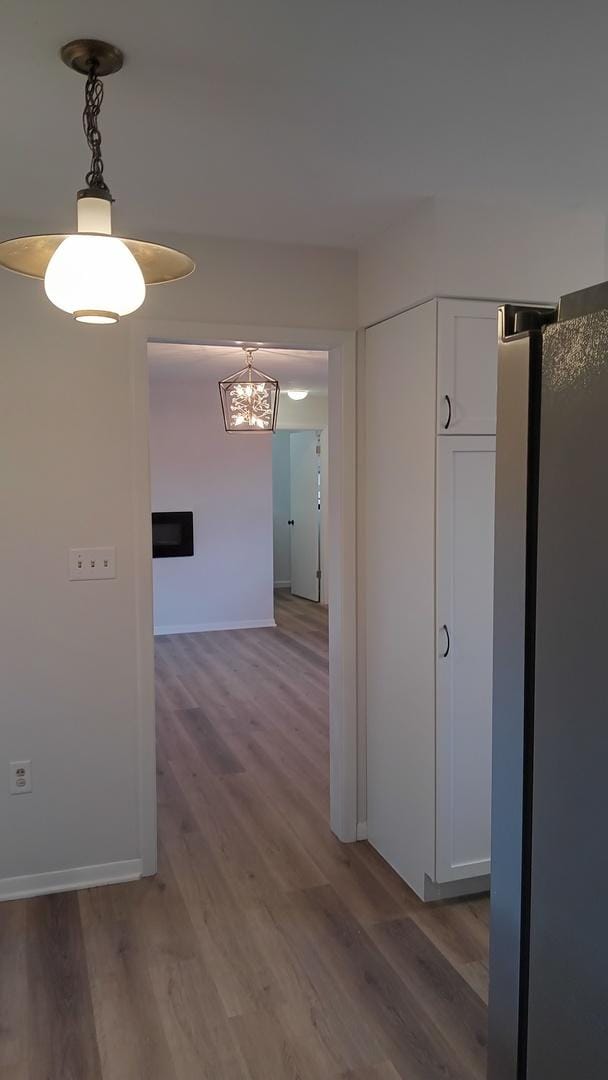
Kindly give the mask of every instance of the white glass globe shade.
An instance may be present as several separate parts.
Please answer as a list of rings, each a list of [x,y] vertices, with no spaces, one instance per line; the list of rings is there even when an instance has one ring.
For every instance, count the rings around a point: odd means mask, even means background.
[[[111,323],[139,308],[145,299],[145,282],[139,265],[127,247],[120,239],[111,236],[75,234],[66,238],[55,251],[48,264],[44,281],[46,295],[54,305],[71,314],[79,321],[93,323]]]
[[[308,395],[308,391],[304,390],[288,390],[287,393],[289,398],[295,401],[304,400]]]

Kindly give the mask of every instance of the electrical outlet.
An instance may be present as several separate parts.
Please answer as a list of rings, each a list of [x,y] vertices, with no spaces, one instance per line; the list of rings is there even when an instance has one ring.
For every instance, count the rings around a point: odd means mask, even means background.
[[[27,793],[32,791],[31,771],[31,760],[10,762],[9,769],[9,788],[10,794],[20,794]]]
[[[116,548],[112,547],[86,548],[70,548],[69,553],[69,580],[81,580],[108,579],[116,577]]]

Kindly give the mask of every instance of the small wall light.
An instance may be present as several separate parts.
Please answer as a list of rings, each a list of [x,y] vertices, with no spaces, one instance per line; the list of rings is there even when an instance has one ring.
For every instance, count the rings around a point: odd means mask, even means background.
[[[287,394],[290,399],[297,401],[305,399],[308,395],[308,390],[288,390]]]

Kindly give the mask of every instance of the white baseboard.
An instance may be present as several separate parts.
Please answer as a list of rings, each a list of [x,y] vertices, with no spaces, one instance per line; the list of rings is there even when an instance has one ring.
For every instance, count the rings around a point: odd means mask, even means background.
[[[274,581],[274,589],[288,588],[292,587],[291,586],[291,580],[285,581]]]
[[[367,821],[362,822],[358,822],[356,828],[356,840],[366,840],[368,837],[368,830]]]
[[[154,626],[154,632],[155,636],[159,636],[179,634],[229,630],[261,628],[266,627],[274,627],[277,625],[273,617],[273,619],[232,621],[222,622],[215,622],[195,624],[184,624],[164,626]]]
[[[136,880],[142,876],[142,859],[133,859],[102,864],[0,879],[0,901],[24,898]]]

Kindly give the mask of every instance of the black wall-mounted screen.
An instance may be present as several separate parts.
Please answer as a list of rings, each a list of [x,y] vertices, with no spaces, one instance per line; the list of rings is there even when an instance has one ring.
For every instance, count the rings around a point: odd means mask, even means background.
[[[152,519],[153,557],[158,558],[193,556],[193,513],[189,511],[178,511],[174,512],[153,512]]]

